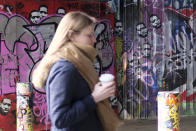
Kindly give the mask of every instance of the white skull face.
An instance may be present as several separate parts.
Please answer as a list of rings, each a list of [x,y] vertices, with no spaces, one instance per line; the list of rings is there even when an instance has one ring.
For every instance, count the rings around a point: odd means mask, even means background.
[[[1,109],[1,114],[4,115],[8,114],[9,111],[11,107],[11,100],[6,98],[4,99],[3,100],[0,107]]]
[[[48,11],[47,7],[43,7],[45,6],[41,7],[40,6],[39,13],[40,11],[40,16],[41,18],[47,16],[48,15]]]
[[[33,11],[32,13],[31,11],[30,21],[35,24],[39,22],[38,21],[40,20],[40,13],[37,11]]]
[[[155,15],[152,15],[150,18],[150,23],[152,27],[156,28],[160,28],[161,26],[161,22],[159,18]]]
[[[115,32],[119,34],[120,35],[121,35],[123,31],[122,22],[116,22],[115,27]]]
[[[148,35],[148,31],[145,25],[146,24],[141,23],[137,25],[136,28],[137,34],[141,37],[146,37]]]
[[[142,50],[143,53],[142,54],[144,58],[150,58],[152,54],[152,48],[150,44],[148,43],[144,43],[143,46],[143,52]]]
[[[60,7],[57,11],[57,14],[64,15],[65,15],[66,11],[65,13],[65,9],[61,8]]]

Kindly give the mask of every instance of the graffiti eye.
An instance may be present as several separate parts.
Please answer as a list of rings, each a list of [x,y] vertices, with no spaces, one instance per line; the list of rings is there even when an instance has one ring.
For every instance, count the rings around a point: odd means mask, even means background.
[[[48,13],[44,11],[40,11],[40,13],[45,14],[46,14]]]

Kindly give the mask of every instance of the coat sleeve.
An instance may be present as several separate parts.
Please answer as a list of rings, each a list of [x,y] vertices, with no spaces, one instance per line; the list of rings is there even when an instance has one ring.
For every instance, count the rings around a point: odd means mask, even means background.
[[[51,95],[49,97],[49,106],[50,110],[49,111],[51,122],[58,128],[65,128],[72,125],[77,122],[82,120],[88,115],[88,111],[95,110],[96,106],[96,105],[91,95],[92,94],[90,94],[79,100],[73,102],[72,100],[73,90],[77,88],[77,78],[78,73],[75,67],[71,64],[62,64],[58,66],[53,70],[51,70],[52,72],[50,73],[51,75],[49,80],[48,89],[47,95]]]

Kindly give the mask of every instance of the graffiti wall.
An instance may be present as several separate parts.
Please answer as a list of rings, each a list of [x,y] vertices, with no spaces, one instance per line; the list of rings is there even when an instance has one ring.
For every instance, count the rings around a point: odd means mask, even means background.
[[[195,84],[196,80],[195,71],[196,63],[195,54],[196,34],[195,25],[196,17],[195,2],[192,0],[142,0],[130,1],[128,0],[123,2],[124,9],[122,14],[124,31],[123,40],[124,40],[123,47],[123,52],[126,56],[127,61],[126,66],[126,83],[121,85],[123,93],[120,94],[123,102],[120,114],[125,118],[148,118],[157,116],[157,95],[158,91],[179,91],[181,94],[181,115],[196,115],[196,89]]]
[[[1,0],[0,3],[0,91],[0,120],[0,128],[4,130],[12,130],[16,128],[16,82],[31,82],[31,73],[45,53],[52,39],[56,29],[63,15],[70,11],[77,10],[83,11],[97,18],[98,21],[94,28],[96,41],[95,47],[99,52],[94,64],[96,70],[98,74],[105,73],[113,73],[116,77],[117,89],[116,96],[110,98],[111,105],[119,116],[124,119],[145,118],[157,118],[157,95],[158,91],[179,91],[181,94],[181,115],[196,115],[196,72],[195,68],[196,60],[196,30],[195,26],[196,20],[196,4],[194,0],[96,0],[92,1],[82,0],[78,1],[62,0]],[[47,118],[46,98],[44,92],[33,89],[33,130],[44,130],[50,128],[50,123]]]
[[[0,72],[0,100],[1,104],[0,109],[0,128],[4,131],[16,130],[16,119],[20,116],[16,116],[16,82],[31,82],[31,74],[34,68],[39,62],[45,53],[52,39],[56,29],[63,15],[70,11],[77,10],[83,11],[97,18],[98,21],[95,27],[95,36],[97,40],[95,44],[96,49],[99,50],[99,55],[94,63],[96,69],[99,74],[106,72],[111,73],[115,75],[114,60],[115,51],[114,50],[114,38],[113,34],[114,18],[114,10],[111,8],[109,3],[105,1],[101,2],[84,1],[48,0],[43,1],[35,0],[1,0],[0,3]],[[50,128],[50,123],[47,118],[46,98],[44,92],[33,89],[33,101],[32,105],[33,117],[33,130],[44,130]]]

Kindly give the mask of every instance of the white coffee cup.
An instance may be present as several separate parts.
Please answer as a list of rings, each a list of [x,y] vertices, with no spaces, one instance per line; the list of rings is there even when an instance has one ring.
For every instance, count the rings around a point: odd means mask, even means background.
[[[105,73],[106,74],[101,74],[101,77],[100,75],[99,79],[102,85],[105,84],[109,83],[107,82],[112,82],[114,79],[115,78],[113,74]],[[115,97],[115,94],[114,95]]]
[[[100,77],[99,78],[99,79],[102,84],[110,82],[114,80],[114,75],[107,73],[103,74],[102,73]]]

